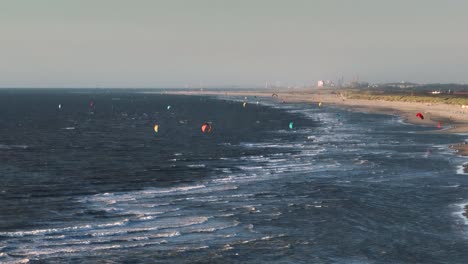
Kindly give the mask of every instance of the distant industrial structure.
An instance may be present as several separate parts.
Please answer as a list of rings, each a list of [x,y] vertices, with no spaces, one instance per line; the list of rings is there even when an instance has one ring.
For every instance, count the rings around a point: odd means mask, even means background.
[[[333,81],[329,80],[320,80],[317,82],[317,86],[318,88],[327,87],[335,87],[335,83]]]

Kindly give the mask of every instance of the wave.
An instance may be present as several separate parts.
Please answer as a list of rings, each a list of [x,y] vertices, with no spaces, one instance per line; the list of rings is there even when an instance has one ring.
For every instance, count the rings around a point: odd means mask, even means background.
[[[128,218],[120,221],[95,225],[89,224],[77,226],[64,227],[58,228],[40,229],[25,231],[0,232],[0,236],[9,237],[18,237],[31,236],[44,235],[57,234],[61,234],[65,232],[76,231],[90,229],[97,229],[110,227],[123,226],[128,222]]]
[[[468,203],[458,203],[454,205],[457,209],[454,214],[460,218],[458,219],[461,219],[465,225],[468,225]]]
[[[298,143],[286,143],[282,144],[270,143],[240,143],[241,148],[242,147],[249,148],[281,148],[281,149],[285,148],[298,149],[303,148],[306,146],[304,144]]]
[[[19,149],[27,149],[30,147],[27,145],[20,145],[22,144],[16,145],[10,145],[0,144],[0,149],[4,150]]]
[[[190,164],[192,165],[187,165],[187,167],[192,168],[204,168],[207,166],[204,164]]]
[[[131,192],[125,193],[108,193],[98,194],[80,199],[79,201],[85,203],[97,203],[114,204],[122,202],[136,201],[139,199],[152,198],[156,196],[165,195],[177,194],[206,188],[206,185],[200,184],[199,185],[185,186],[174,187],[164,188],[150,188],[140,191]],[[155,203],[152,207],[158,206]]]
[[[441,186],[439,187],[446,188],[456,188],[460,187],[460,184],[455,184],[453,185]]]
[[[45,255],[70,254],[120,248],[128,248],[159,244],[164,243],[164,239],[180,236],[183,230],[181,228],[199,225],[208,222],[211,217],[201,216],[187,216],[185,217],[174,217],[158,221],[148,226],[134,227],[129,226],[121,228],[126,221],[96,225],[87,225],[62,228],[46,229],[35,230],[19,232],[3,232],[2,235],[19,238],[15,241],[9,241],[11,244],[8,254],[15,257],[17,262],[19,257],[35,257]],[[60,239],[56,239],[50,240],[47,235],[58,232],[65,235]],[[24,236],[35,236],[26,242],[20,238]],[[215,230],[228,227],[225,226],[214,226]],[[209,226],[204,229],[209,232]],[[183,232],[190,232],[190,228],[188,230]],[[4,262],[1,256],[0,261]],[[143,243],[140,241],[149,241]]]
[[[148,231],[154,231],[162,229],[177,227],[181,227],[193,225],[203,223],[203,222],[198,221],[187,224],[178,226],[157,227],[139,228],[133,228],[114,230],[98,232],[91,232],[84,234],[92,237],[104,237],[108,239],[115,236],[132,234],[139,233],[145,233],[147,238],[167,238],[181,235],[179,231],[174,231],[159,233],[151,233]],[[128,240],[134,240],[135,236],[131,236],[126,238]],[[105,242],[110,242],[113,240],[102,241],[101,239],[100,243]],[[119,236],[119,238],[115,240],[123,240]]]
[[[196,251],[209,248],[210,247],[206,245],[204,246],[200,246],[184,247],[180,247],[177,249],[175,250],[178,252],[195,251]]]
[[[457,166],[457,168],[456,173],[460,175],[464,175],[468,174],[468,163],[464,163],[464,164]]]

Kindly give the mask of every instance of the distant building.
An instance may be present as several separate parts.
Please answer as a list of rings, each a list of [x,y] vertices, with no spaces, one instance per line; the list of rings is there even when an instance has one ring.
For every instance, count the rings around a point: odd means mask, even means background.
[[[369,83],[367,82],[363,82],[353,81],[348,85],[352,88],[366,88],[371,87]]]
[[[329,80],[319,80],[317,83],[317,87],[335,87],[335,83],[333,81]]]
[[[413,88],[419,86],[418,84],[414,83],[413,83],[402,81],[403,82],[395,83],[391,83],[385,84],[386,86],[391,87],[405,89],[409,88]]]

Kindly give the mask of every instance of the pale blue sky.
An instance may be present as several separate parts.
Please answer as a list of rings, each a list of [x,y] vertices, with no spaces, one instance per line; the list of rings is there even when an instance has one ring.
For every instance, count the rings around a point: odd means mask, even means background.
[[[198,86],[201,81],[206,86],[223,85],[262,86],[267,81],[290,85],[314,82],[319,79],[336,79],[343,75],[347,82],[358,74],[361,80],[373,82],[401,81],[432,82],[468,82],[468,0],[393,0],[389,1],[371,0],[166,0],[0,0],[0,87],[183,87],[187,84]]]

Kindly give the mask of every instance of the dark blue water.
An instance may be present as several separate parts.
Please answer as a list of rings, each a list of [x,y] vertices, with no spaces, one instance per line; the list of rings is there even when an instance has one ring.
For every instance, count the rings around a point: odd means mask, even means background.
[[[26,90],[22,91],[4,90],[0,92],[0,262],[61,263],[230,263],[234,262],[253,263],[468,263],[468,225],[461,212],[468,199],[468,175],[458,174],[457,169],[465,160],[448,151],[447,145],[464,141],[464,135],[447,135],[423,133],[431,129],[404,124],[397,117],[349,112],[326,106],[277,104],[269,98],[248,98],[247,106],[243,108],[241,99],[177,96],[118,90]],[[200,126],[209,121],[213,126],[212,134],[202,134]],[[153,131],[153,124],[159,124],[159,134]],[[294,129],[287,128],[290,122],[294,122]]]

